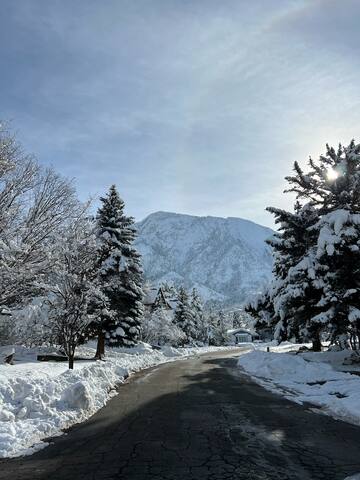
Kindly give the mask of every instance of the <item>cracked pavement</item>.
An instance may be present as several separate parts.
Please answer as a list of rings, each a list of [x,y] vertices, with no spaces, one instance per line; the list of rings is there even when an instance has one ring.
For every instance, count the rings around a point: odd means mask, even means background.
[[[343,480],[347,476],[360,472],[360,428],[311,411],[309,407],[293,403],[258,386],[236,368],[236,351],[208,354],[162,365],[136,375],[119,388],[119,395],[110,400],[106,406],[87,421],[68,430],[65,435],[51,439],[51,445],[31,456],[0,461],[0,479],[23,480],[97,480],[106,479],[143,480],[315,480],[320,479]]]

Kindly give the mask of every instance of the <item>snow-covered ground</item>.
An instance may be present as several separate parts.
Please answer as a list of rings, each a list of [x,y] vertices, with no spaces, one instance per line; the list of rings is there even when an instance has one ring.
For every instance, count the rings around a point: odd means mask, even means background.
[[[154,350],[145,343],[134,349],[109,349],[106,362],[93,362],[94,349],[90,347],[79,347],[78,355],[90,359],[76,362],[74,371],[68,370],[66,363],[36,361],[37,350],[16,347],[15,365],[0,365],[0,457],[11,457],[30,454],[48,445],[44,439],[61,434],[62,430],[76,423],[84,421],[105,405],[108,400],[117,393],[116,386],[124,382],[131,373],[166,362],[191,355],[235,347],[215,347],[180,349],[165,346],[160,350]],[[240,357],[237,365],[267,389],[277,392],[298,403],[308,402],[320,408],[322,412],[355,424],[360,424],[360,377],[346,373],[346,370],[360,370],[360,367],[343,365],[344,358],[349,356],[349,352],[333,352],[294,354],[294,350],[298,350],[299,344],[284,343],[279,346],[273,343],[240,344],[249,350]],[[270,353],[265,351],[270,347]]]
[[[343,366],[342,361],[352,353],[348,352],[339,352],[305,353],[296,355],[292,353],[281,353],[274,347],[270,353],[259,350],[252,351],[240,356],[238,360],[238,366],[255,380],[259,384],[272,391],[283,394],[287,398],[298,403],[308,402],[316,407],[320,407],[322,412],[353,424],[360,425],[360,377],[346,372],[350,371],[359,371],[359,366]]]
[[[0,365],[0,457],[11,457],[31,454],[47,445],[42,439],[61,434],[62,429],[85,420],[106,404],[109,398],[116,394],[116,386],[124,382],[131,373],[182,357],[222,349],[217,347],[175,349],[171,347],[165,347],[160,350],[154,350],[146,344],[142,344],[135,349],[109,349],[106,362],[90,360],[96,351],[90,347],[81,347],[77,353],[83,357],[89,357],[89,361],[76,361],[74,371],[68,370],[66,363],[36,361],[36,350],[31,350],[16,346],[15,365]]]

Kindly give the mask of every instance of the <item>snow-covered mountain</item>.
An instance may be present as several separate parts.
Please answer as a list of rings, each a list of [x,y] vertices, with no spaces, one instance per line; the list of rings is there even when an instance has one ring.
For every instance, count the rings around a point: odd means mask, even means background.
[[[154,283],[160,283],[166,281],[184,285],[189,288],[195,286],[205,299],[223,301],[229,304],[241,303],[248,296],[262,289],[271,277],[272,260],[270,248],[264,242],[273,234],[272,230],[247,220],[235,218],[201,217],[165,212],[158,212],[152,214],[137,224],[138,234],[137,247],[143,257],[145,278]]]

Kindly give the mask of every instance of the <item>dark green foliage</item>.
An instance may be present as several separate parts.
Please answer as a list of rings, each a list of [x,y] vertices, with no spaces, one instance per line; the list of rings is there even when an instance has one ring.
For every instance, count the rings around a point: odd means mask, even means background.
[[[185,343],[193,343],[196,336],[196,329],[193,312],[191,306],[189,294],[187,292],[184,287],[180,287],[178,295],[178,302],[177,307],[175,312],[174,321],[177,326],[184,332],[186,338]]]
[[[115,186],[112,185],[106,198],[101,198],[102,206],[98,211],[97,218],[99,246],[98,250],[99,254],[99,276],[103,292],[109,300],[109,309],[102,312],[100,321],[102,329],[105,333],[106,341],[110,346],[132,346],[136,344],[140,331],[140,322],[143,312],[143,304],[141,257],[133,246],[136,235],[136,231],[134,227],[134,218],[124,215],[124,203],[119,196]]]
[[[286,178],[290,185],[289,191],[297,193],[297,198],[309,202],[302,206],[297,200],[293,213],[271,208],[267,209],[275,215],[279,230],[269,242],[274,251],[274,280],[269,289],[261,299],[246,308],[258,318],[258,325],[266,324],[273,328],[275,337],[280,340],[292,338],[305,341],[312,340],[315,346],[320,347],[319,336],[321,332],[326,333],[331,341],[346,347],[349,341],[354,348],[360,346],[360,163],[360,147],[353,140],[348,147],[339,146],[337,151],[327,146],[326,154],[320,157],[318,162],[309,159],[309,171],[305,174],[297,162],[294,166],[295,175]]]

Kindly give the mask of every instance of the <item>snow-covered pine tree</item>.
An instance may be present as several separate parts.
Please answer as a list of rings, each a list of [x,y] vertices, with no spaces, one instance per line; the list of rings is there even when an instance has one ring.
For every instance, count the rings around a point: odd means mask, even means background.
[[[218,316],[217,312],[214,311],[213,308],[209,308],[204,315],[207,329],[207,343],[212,346],[218,345],[217,344],[217,336],[218,320]]]
[[[160,287],[166,295],[166,296],[171,297],[176,297],[178,293],[176,288],[174,285],[167,282],[163,282]]]
[[[174,323],[183,331],[186,337],[184,343],[190,344],[194,342],[196,339],[197,332],[192,309],[188,292],[186,291],[184,287],[180,287],[178,294],[178,300],[177,307],[175,311],[174,319]]]
[[[275,215],[275,223],[280,225],[279,231],[268,241],[274,252],[274,266],[273,270],[274,278],[269,291],[269,295],[273,305],[274,311],[272,322],[275,326],[274,335],[277,340],[282,340],[294,338],[313,341],[315,349],[319,349],[321,325],[313,324],[309,325],[308,319],[320,312],[317,304],[321,295],[321,286],[318,281],[317,274],[319,269],[314,254],[314,245],[316,241],[316,233],[313,227],[318,219],[318,212],[311,203],[301,206],[297,201],[293,213],[273,208],[267,210]]]
[[[99,277],[103,292],[109,300],[110,309],[103,312],[99,318],[98,329],[98,342],[97,357],[101,358],[104,353],[104,342],[112,346],[134,346],[140,333],[140,319],[143,313],[142,273],[140,256],[132,245],[136,235],[133,218],[124,215],[124,202],[120,197],[114,184],[106,196],[101,198],[102,205],[97,212],[98,238],[98,263]]]
[[[271,302],[269,291],[271,286],[267,290],[251,299],[244,307],[245,312],[249,314],[254,320],[254,326],[255,330],[265,338],[274,338],[274,331],[276,323],[276,320],[273,303]]]
[[[239,311],[234,311],[232,315],[232,328],[234,329],[239,328],[244,326],[242,323],[241,315]]]
[[[360,318],[360,277],[359,273],[360,255],[360,146],[353,141],[346,147],[340,146],[337,151],[327,145],[326,155],[320,157],[318,163],[310,159],[309,164],[310,170],[305,175],[299,165],[295,163],[295,175],[287,178],[291,186],[290,190],[297,193],[298,198],[306,198],[312,201],[317,207],[321,217],[314,228],[317,236],[316,253],[317,270],[316,275],[323,288],[322,296],[317,305],[321,311],[310,319],[310,324],[321,324],[330,332],[332,341],[339,343],[342,347],[346,346],[349,333],[358,332],[358,325]]]
[[[228,322],[229,328],[235,329],[240,328],[244,328],[246,329],[253,328],[254,324],[253,318],[246,312],[242,309],[241,309],[234,311],[230,317]]]
[[[212,343],[217,346],[227,345],[229,339],[227,333],[228,328],[226,315],[221,309],[213,318],[212,339]]]
[[[319,303],[322,312],[311,320],[323,323],[327,326],[331,334],[331,340],[339,344],[343,348],[348,347],[349,336],[354,348],[360,348],[360,234],[360,214],[355,214],[345,209],[338,209],[322,217],[318,225],[320,229],[317,252],[319,263],[325,272],[323,276],[324,282],[323,294]]]
[[[204,318],[203,309],[203,305],[202,300],[196,288],[193,288],[191,295],[191,308],[193,316],[195,334],[195,338],[198,342],[202,343],[206,343],[208,335],[207,326]]]
[[[124,223],[124,231],[127,231],[125,247],[123,251],[124,267],[120,273],[122,288],[121,294],[122,304],[122,320],[120,326],[114,331],[110,331],[109,343],[113,345],[120,345],[130,347],[135,346],[139,339],[141,328],[141,320],[144,312],[143,307],[143,300],[144,296],[142,288],[143,274],[141,262],[141,256],[133,246],[133,242],[136,236],[136,229],[133,227],[134,221],[132,217],[127,217],[129,221],[126,227]]]

